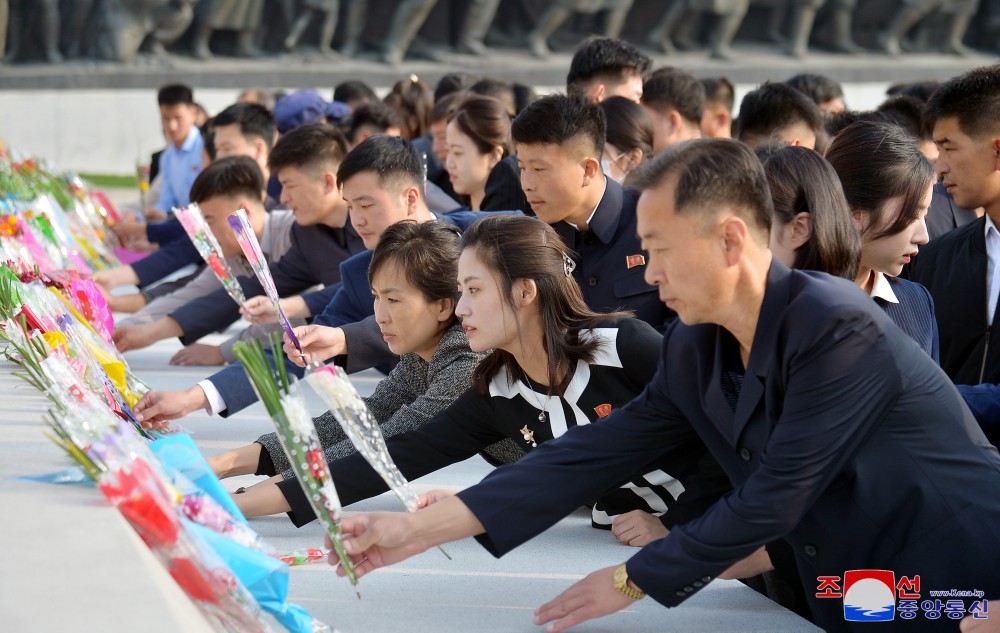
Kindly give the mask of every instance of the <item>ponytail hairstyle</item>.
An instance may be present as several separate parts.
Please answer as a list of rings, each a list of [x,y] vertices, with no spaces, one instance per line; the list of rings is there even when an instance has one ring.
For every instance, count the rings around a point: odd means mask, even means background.
[[[585,302],[580,289],[572,275],[575,265],[570,252],[552,227],[534,217],[497,214],[482,218],[463,233],[461,250],[475,249],[477,257],[495,276],[503,299],[516,315],[513,293],[514,282],[521,279],[534,281],[537,288],[537,299],[543,334],[543,347],[548,357],[548,377],[549,395],[562,396],[566,385],[558,380],[559,368],[571,369],[578,360],[592,363],[598,344],[595,339],[580,336],[580,331],[606,325],[608,321],[631,314],[621,312],[602,314],[592,311]],[[495,349],[479,365],[473,375],[473,384],[480,391],[486,394],[490,382],[499,371],[506,370],[510,383],[528,378],[511,353]]]

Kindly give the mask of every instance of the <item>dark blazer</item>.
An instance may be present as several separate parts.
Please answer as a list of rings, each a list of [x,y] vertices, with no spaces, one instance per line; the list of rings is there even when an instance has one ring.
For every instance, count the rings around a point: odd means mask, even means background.
[[[868,297],[850,282],[821,273],[790,271],[776,261],[772,264],[740,396],[732,408],[723,392],[723,373],[742,369],[737,340],[720,326],[672,324],[666,331],[657,375],[638,398],[597,425],[575,428],[511,466],[498,469],[478,485],[457,494],[487,529],[479,539],[494,555],[505,553],[548,527],[617,480],[641,470],[644,465],[678,444],[701,438],[736,487],[699,518],[674,528],[668,537],[649,544],[627,561],[627,571],[636,584],[664,606],[677,606],[734,563],[781,536],[791,544],[816,623],[828,631],[867,630],[844,621],[843,601],[815,599],[817,575],[841,575],[850,569],[884,569],[907,575],[920,574],[923,587],[975,587],[1000,596],[1000,550],[992,546],[1000,536],[1000,457],[983,435],[947,377]],[[942,625],[921,619],[904,623],[908,631]]]
[[[498,162],[490,172],[484,190],[484,197],[481,203],[481,211],[518,210],[524,212],[530,212],[530,206],[520,184],[520,169],[518,168],[516,155],[511,155]]]
[[[343,328],[349,347],[349,355],[337,359],[349,373],[378,366],[387,371],[394,365],[397,357],[388,350],[374,317],[374,306],[367,275],[373,251],[365,250],[349,258],[340,265],[340,287],[324,311],[313,319],[314,324]],[[240,363],[235,363],[208,377],[220,394],[228,407],[220,415],[227,417],[256,402],[257,397]],[[482,212],[461,211],[436,215],[438,220],[445,221],[463,230],[477,220],[490,214]],[[288,373],[301,378],[305,371],[283,357]]]
[[[301,226],[297,223],[292,225],[290,250],[279,260],[269,266],[279,296],[284,297],[298,294],[317,284],[334,285],[341,283],[340,263],[357,253],[365,250],[363,243],[352,227],[348,226],[342,229],[335,229],[322,225]],[[186,346],[211,333],[222,329],[239,319],[239,306],[221,289],[187,304],[169,315],[179,324],[184,334],[180,339]],[[264,294],[264,290],[256,276],[243,276],[238,279],[247,298]]]
[[[623,190],[619,183],[607,177],[605,194],[599,204],[586,232],[581,232],[564,221],[552,226],[575,255],[576,265],[573,275],[581,289],[585,301],[592,310],[599,312],[630,310],[634,312],[635,317],[648,323],[661,332],[676,315],[659,300],[656,288],[646,283],[644,277],[646,252],[641,249],[636,226],[636,204],[639,193],[629,189]]]
[[[987,272],[988,260],[985,241],[985,218],[979,218],[929,243],[910,264],[908,278],[926,287],[934,299],[940,342],[940,365],[955,383],[973,385],[983,382],[1000,383],[1000,319],[995,318],[992,324],[987,323]]]
[[[888,277],[888,281],[899,303],[888,302],[877,297],[873,299],[886,313],[894,323],[908,335],[935,361],[939,363],[939,337],[935,315],[934,301],[926,288],[919,284],[905,279]]]
[[[925,220],[930,240],[934,240],[956,228],[978,219],[975,211],[958,207],[941,182],[933,186],[932,201]]]

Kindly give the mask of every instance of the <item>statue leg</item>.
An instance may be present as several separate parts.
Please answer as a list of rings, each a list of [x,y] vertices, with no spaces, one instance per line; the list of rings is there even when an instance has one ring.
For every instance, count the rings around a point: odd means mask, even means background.
[[[405,0],[396,11],[384,54],[382,59],[387,63],[393,65],[400,65],[412,41],[438,0]]]
[[[41,12],[41,30],[46,60],[50,63],[60,63],[63,59],[59,51],[60,18],[58,2],[55,0],[44,0],[38,3],[38,8]]]
[[[775,44],[787,44],[787,40],[782,36],[782,27],[784,23],[789,2],[785,2],[781,0],[775,0],[769,11],[767,28],[766,33],[768,39]],[[791,21],[792,25],[792,33],[794,38],[796,21],[796,13],[801,3],[793,1],[791,4],[795,4]]]
[[[332,42],[337,26],[339,14],[339,1],[334,3],[327,9],[320,36],[319,44],[319,48],[322,53],[329,54],[333,54],[332,46]]]
[[[634,0],[618,0],[613,8],[609,9],[604,31],[604,36],[612,38],[617,38],[620,36],[629,13],[633,5]]]
[[[961,42],[965,37],[965,32],[969,30],[969,24],[979,7],[977,2],[963,2],[958,6],[954,7],[951,17],[951,22],[948,26],[948,42],[945,46],[945,50],[950,53],[964,57],[970,57],[975,56],[976,52]]]
[[[529,35],[529,44],[531,52],[535,57],[546,58],[551,52],[547,44],[548,39],[572,14],[572,10],[559,3],[549,7],[539,20],[536,26]]]
[[[856,55],[865,52],[863,48],[857,45],[853,40],[853,15],[856,4],[854,0],[834,0],[835,4],[833,10],[833,24],[834,38],[832,44],[835,50],[848,54]]]
[[[8,0],[0,0],[0,63],[5,62],[7,37],[9,21],[9,7]]]
[[[662,49],[665,53],[672,54],[676,53],[672,38],[678,22],[689,6],[689,0],[674,0],[664,14],[660,21],[647,36],[647,42],[651,45]]]
[[[308,7],[304,12],[297,16],[289,32],[284,41],[283,45],[287,51],[293,51],[302,35],[308,26],[314,14],[315,10]]]
[[[907,3],[894,15],[889,25],[878,36],[878,42],[883,51],[893,57],[901,55],[900,41],[903,36],[926,15],[933,11],[937,4],[935,0],[925,0],[918,3]]]
[[[348,0],[347,21],[345,40],[341,48],[341,53],[346,56],[351,57],[355,56],[360,48],[360,39],[365,26],[365,12],[367,3],[366,0]]]
[[[744,0],[736,5],[733,11],[720,16],[709,38],[709,48],[711,56],[716,59],[729,60],[734,59],[734,53],[731,48],[731,44],[749,8],[749,0]]]
[[[487,51],[485,44],[485,39],[499,6],[499,0],[472,0],[462,29],[462,33],[458,45],[459,52],[476,55],[485,55]]]
[[[808,43],[818,9],[810,4],[796,2],[793,11],[790,35],[787,44],[788,53],[792,56],[801,59],[805,58],[808,53]]]

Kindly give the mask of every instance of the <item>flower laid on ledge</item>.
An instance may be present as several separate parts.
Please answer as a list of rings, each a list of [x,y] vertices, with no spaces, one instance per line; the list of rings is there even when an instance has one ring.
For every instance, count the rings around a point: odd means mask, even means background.
[[[229,294],[238,305],[242,306],[246,301],[242,288],[226,261],[221,248],[210,228],[207,224],[197,204],[193,203],[185,207],[174,209],[174,213],[182,225],[198,252]]]
[[[280,304],[280,299],[265,258],[255,233],[250,223],[246,210],[241,208],[231,215],[227,219],[251,267],[268,297],[285,333],[301,353],[301,347],[290,323]]]
[[[263,344],[258,338],[248,341],[238,341],[233,348],[233,352],[241,363],[273,422],[279,439],[288,456],[296,476],[317,516],[327,531],[349,580],[356,587],[357,579],[352,562],[344,550],[339,525],[342,510],[340,500],[328,469],[325,455],[298,384],[290,381],[281,358],[274,364],[265,353]],[[275,331],[271,337],[271,349],[280,349],[280,337]]]

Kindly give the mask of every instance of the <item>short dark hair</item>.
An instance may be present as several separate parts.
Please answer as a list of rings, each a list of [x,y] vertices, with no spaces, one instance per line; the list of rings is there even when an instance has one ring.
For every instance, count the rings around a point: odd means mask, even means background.
[[[742,100],[737,121],[737,136],[740,141],[746,142],[750,139],[766,140],[779,130],[798,123],[802,123],[815,132],[819,132],[823,125],[823,118],[817,105],[803,93],[786,84],[766,82],[756,89],[746,94]]]
[[[840,98],[845,97],[840,83],[825,75],[806,73],[802,73],[789,78],[785,83],[803,93],[818,105]]]
[[[852,219],[839,177],[831,165],[817,152],[801,146],[784,146],[770,154],[763,164],[772,196],[774,211],[772,225],[784,226],[793,221],[800,212],[809,212],[811,222],[811,238],[795,252],[794,268],[821,271],[854,281],[860,259],[861,241]]]
[[[436,100],[451,94],[463,91],[469,86],[479,80],[478,76],[462,72],[451,72],[442,76],[434,87],[434,96]]]
[[[335,128],[324,123],[313,123],[299,126],[284,134],[275,145],[268,158],[268,165],[272,173],[276,174],[285,167],[293,167],[300,170],[312,170],[319,169],[332,171],[336,170],[345,156],[347,146],[343,134]]]
[[[220,196],[233,197],[246,197],[252,200],[261,201],[264,184],[260,168],[254,160],[245,156],[231,156],[213,162],[202,170],[193,182],[190,191],[190,201],[196,203],[201,203],[211,198]]]
[[[217,151],[215,143],[215,131],[209,130],[202,132],[203,150],[208,157],[210,162],[214,162],[217,157]]]
[[[512,138],[516,144],[541,145],[562,145],[575,138],[584,138],[592,144],[595,158],[599,158],[603,152],[605,140],[606,126],[603,110],[597,105],[583,98],[576,98],[556,94],[541,98],[525,108],[515,119],[512,124]]]
[[[381,187],[390,184],[404,187],[415,186],[423,196],[424,168],[422,159],[416,148],[403,138],[375,135],[366,139],[351,150],[342,161],[337,172],[337,179],[341,186],[348,180],[359,173],[372,172],[377,174]]]
[[[471,139],[481,154],[489,153],[495,147],[500,147],[504,157],[512,153],[511,128],[511,119],[505,105],[493,97],[476,95],[469,95],[460,102],[448,122],[454,122],[460,131]]]
[[[728,139],[696,139],[672,145],[635,171],[630,186],[640,190],[650,189],[661,185],[671,178],[676,178],[674,208],[678,215],[697,214],[705,218],[712,217],[726,207],[733,208],[751,230],[756,231],[766,245],[773,211],[773,205],[767,180],[763,167],[751,149],[742,143]]]
[[[726,77],[719,77],[715,78],[703,78],[700,80],[705,91],[705,99],[706,103],[716,103],[725,107],[727,111],[731,113],[735,104],[735,90],[733,85]]]
[[[700,125],[704,112],[706,96],[705,89],[700,81],[687,71],[673,67],[663,67],[654,71],[644,82],[642,104],[658,112],[675,110],[686,120],[695,125]]]
[[[921,201],[934,180],[934,170],[911,136],[899,126],[890,123],[870,121],[859,121],[847,127],[834,137],[825,156],[840,178],[847,201],[851,209],[867,213],[870,221],[862,234],[862,238],[873,239],[896,234],[918,219]],[[884,203],[896,198],[902,198],[902,205],[898,217],[886,226]]]
[[[512,116],[516,113],[516,100],[513,87],[510,83],[491,78],[483,78],[467,88],[466,92],[475,95],[480,95],[494,98],[500,101]]]
[[[929,128],[933,127],[934,122],[942,118],[957,118],[960,129],[970,137],[979,138],[1000,133],[1000,64],[973,69],[944,83],[931,95],[925,109],[925,119]]]
[[[641,78],[648,72],[651,65],[650,58],[633,45],[620,39],[604,37],[592,37],[581,43],[574,54],[566,80],[568,93],[578,97],[582,86],[596,80],[621,82],[627,80],[633,74]]]
[[[916,97],[905,95],[897,95],[888,99],[882,103],[871,117],[871,120],[879,120],[896,124],[908,132],[912,137],[918,141],[930,140],[932,133],[923,126],[923,114],[924,104]]]
[[[168,84],[160,88],[157,95],[158,105],[163,106],[189,105],[194,106],[195,104],[192,90],[189,86],[182,84]]]
[[[340,83],[334,88],[333,95],[333,100],[345,103],[355,102],[356,104],[379,101],[377,95],[371,86],[364,82],[359,80],[349,80]]]
[[[538,94],[532,86],[524,84],[515,81],[512,86],[515,97],[515,116],[528,106],[533,103],[538,99]]]
[[[341,127],[347,139],[351,144],[355,143],[359,132],[364,127],[371,127],[378,133],[384,133],[391,128],[396,128],[402,131],[405,125],[396,110],[383,102],[362,103],[344,122]]]
[[[255,103],[241,102],[230,105],[212,119],[212,128],[231,125],[239,125],[240,133],[245,137],[256,137],[264,140],[268,151],[272,148],[277,131],[277,127],[273,116],[269,110],[263,106]]]
[[[466,95],[461,92],[452,92],[440,98],[436,99],[434,107],[431,114],[431,124],[442,121],[446,121],[451,118],[458,106]]]
[[[939,81],[925,81],[906,83],[900,83],[894,84],[887,89],[887,95],[892,96],[896,96],[901,95],[914,97],[923,102],[926,103],[935,90],[941,85]]]
[[[442,221],[416,222],[412,220],[404,220],[391,225],[384,230],[373,252],[368,271],[369,284],[374,287],[374,277],[380,270],[393,265],[404,274],[407,282],[421,292],[427,302],[457,298],[457,286],[460,232],[455,226]],[[453,313],[452,318],[447,322],[446,328],[457,320]]]
[[[653,146],[654,134],[652,121],[643,107],[626,98],[618,96],[612,96],[602,101],[598,106],[604,111],[606,122],[606,141],[622,151],[628,151],[636,148],[641,149],[645,158],[651,157],[653,153]]]

